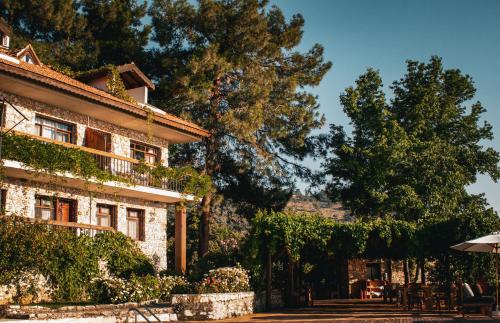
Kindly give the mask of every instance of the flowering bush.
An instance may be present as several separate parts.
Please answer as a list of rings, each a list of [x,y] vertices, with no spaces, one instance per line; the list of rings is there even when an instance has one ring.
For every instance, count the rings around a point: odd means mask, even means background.
[[[141,302],[159,298],[160,295],[159,282],[157,277],[149,275],[145,276],[140,276],[132,275],[129,279],[125,279],[116,277],[100,278],[94,280],[91,290],[91,298],[98,303],[114,303]]]
[[[164,301],[168,301],[172,292],[183,293],[189,290],[189,284],[184,277],[178,276],[168,276],[159,278],[150,275],[144,276],[140,276],[132,275],[129,279],[125,279],[116,277],[101,278],[94,280],[91,292],[91,296],[93,300],[99,303],[113,303],[142,302],[157,299]]]
[[[197,284],[196,291],[199,293],[217,293],[238,292],[247,291],[250,289],[248,272],[240,267],[224,267],[208,271],[210,272],[205,275],[201,282]]]
[[[181,276],[167,276],[159,278],[159,291],[160,289],[159,300],[166,301],[170,300],[170,295],[176,293],[187,293],[191,292],[191,286],[189,282],[185,278]]]

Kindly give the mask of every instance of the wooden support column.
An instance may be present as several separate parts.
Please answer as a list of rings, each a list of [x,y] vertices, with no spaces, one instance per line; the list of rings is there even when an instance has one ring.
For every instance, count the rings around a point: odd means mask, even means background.
[[[186,209],[184,205],[176,205],[175,218],[175,271],[181,274],[186,274]]]

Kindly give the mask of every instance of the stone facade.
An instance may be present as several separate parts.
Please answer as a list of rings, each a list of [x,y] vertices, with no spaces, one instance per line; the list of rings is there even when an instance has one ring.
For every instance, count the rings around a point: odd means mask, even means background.
[[[23,180],[9,179],[5,179],[1,187],[7,190],[6,206],[7,214],[25,216],[31,218],[35,218],[35,195],[54,196],[75,200],[77,203],[77,223],[81,223],[97,225],[96,208],[97,204],[106,204],[116,206],[117,230],[127,235],[127,208],[141,209],[145,210],[145,219],[144,223],[145,233],[144,241],[136,241],[143,252],[151,258],[156,268],[160,270],[166,268],[167,260],[166,255],[167,239],[166,235],[167,207],[166,203],[155,202],[95,192],[91,192],[65,187],[61,185],[35,182],[27,182]]]
[[[125,157],[130,157],[130,141],[132,140],[149,144],[160,148],[161,152],[161,162],[168,167],[168,141],[162,138],[152,136],[148,136],[146,121],[144,125],[145,132],[140,132],[122,127],[118,125],[102,121],[86,115],[77,113],[26,98],[0,91],[0,97],[6,97],[29,121],[22,121],[22,116],[15,112],[11,106],[7,104],[5,123],[5,127],[9,128],[20,122],[15,128],[15,130],[31,134],[35,134],[35,115],[46,116],[76,125],[76,139],[74,143],[81,146],[84,146],[85,130],[88,127],[106,132],[111,134],[111,153]]]
[[[231,293],[191,294],[186,294],[172,295],[172,304],[179,320],[194,320],[198,321],[213,320],[218,320],[252,314],[254,311],[255,293],[251,292],[241,292],[239,293]]]
[[[0,183],[0,187],[7,190],[7,197],[5,203],[5,213],[35,218],[35,195],[42,195],[70,199],[76,201],[77,209],[77,223],[97,225],[96,205],[100,203],[114,205],[117,211],[117,230],[127,234],[127,208],[131,208],[144,210],[144,241],[136,241],[141,249],[151,258],[158,269],[165,269],[167,264],[166,253],[167,239],[166,235],[167,203],[149,201],[137,198],[124,197],[119,195],[119,190],[114,194],[104,194],[100,192],[91,192],[84,187],[77,189],[65,187],[63,178],[58,178],[48,183],[29,181],[13,178],[6,178]],[[130,140],[149,144],[159,148],[161,157],[161,163],[168,167],[168,143],[166,139],[148,136],[146,120],[144,127],[144,133],[129,129],[93,118],[81,113],[76,113],[63,108],[49,105],[23,97],[0,91],[0,97],[4,97],[11,103],[28,119],[21,122],[15,127],[16,131],[35,134],[35,119],[37,115],[44,116],[74,124],[75,136],[73,143],[80,146],[84,145],[85,133],[87,127],[110,133],[111,141],[111,153],[119,156],[130,157]],[[6,104],[5,127],[10,129],[23,118],[11,106]]]

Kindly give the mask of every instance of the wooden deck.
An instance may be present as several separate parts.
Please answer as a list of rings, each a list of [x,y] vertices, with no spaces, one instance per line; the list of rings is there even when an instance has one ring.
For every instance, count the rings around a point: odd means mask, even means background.
[[[378,300],[323,300],[321,301],[314,301],[314,307],[286,309],[264,313],[258,313],[253,315],[237,318],[228,319],[220,322],[253,322],[251,323],[290,322],[300,323],[305,322],[339,323],[354,322],[360,323],[369,322],[392,323],[431,322],[500,322],[500,319],[496,319],[480,315],[470,314],[463,318],[455,311],[450,312],[446,311],[406,311],[398,307],[394,304],[385,304]]]

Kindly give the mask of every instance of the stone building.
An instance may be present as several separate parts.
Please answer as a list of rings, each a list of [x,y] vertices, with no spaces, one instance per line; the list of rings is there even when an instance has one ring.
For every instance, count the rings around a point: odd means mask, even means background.
[[[20,215],[52,225],[66,227],[78,232],[120,231],[134,239],[143,251],[152,258],[158,269],[166,269],[166,236],[167,206],[185,200],[193,200],[194,196],[183,194],[183,180],[153,180],[147,174],[135,172],[141,160],[148,164],[162,164],[168,167],[169,145],[199,141],[208,136],[208,132],[196,125],[169,114],[148,104],[148,92],[154,90],[155,86],[139,69],[134,63],[118,66],[117,70],[127,93],[134,100],[126,100],[111,94],[107,87],[110,76],[110,72],[102,69],[82,74],[78,80],[57,72],[42,63],[30,45],[20,50],[9,49],[9,28],[0,21],[0,110],[2,131],[33,138],[43,143],[50,143],[84,151],[93,156],[101,170],[129,178],[131,183],[115,181],[100,182],[82,179],[69,173],[58,173],[54,176],[40,175],[19,161],[3,159],[4,178],[1,183],[1,206],[6,215]],[[176,216],[176,266],[179,271],[185,271],[185,210],[179,206]]]
[[[331,269],[330,274],[332,283],[322,295],[315,295],[321,298],[339,297],[342,298],[357,298],[361,297],[361,290],[366,289],[366,282],[370,280],[386,280],[400,284],[404,283],[403,265],[401,261],[393,261],[381,259],[331,259]],[[354,221],[354,217],[350,213],[340,202],[331,202],[326,195],[317,197],[303,194],[299,191],[295,191],[285,207],[285,211],[289,211],[310,214],[318,214],[342,222],[347,222]]]

